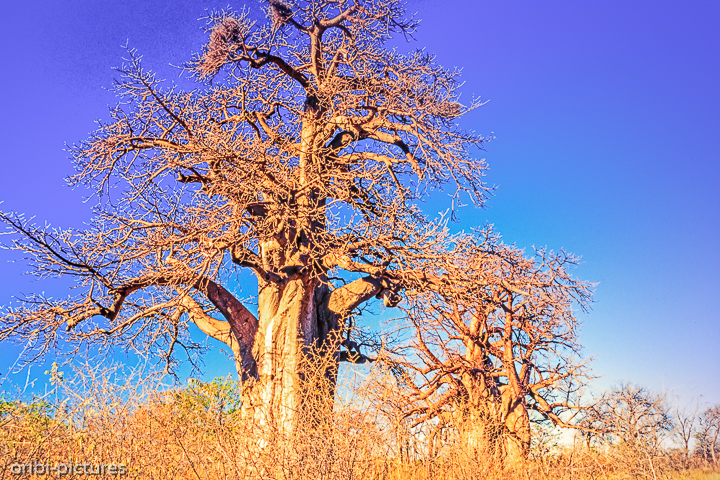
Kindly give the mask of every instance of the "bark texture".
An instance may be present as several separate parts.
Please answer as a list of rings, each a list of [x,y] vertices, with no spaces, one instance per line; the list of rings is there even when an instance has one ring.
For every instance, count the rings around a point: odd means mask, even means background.
[[[334,394],[343,335],[346,327],[346,318],[357,306],[376,296],[392,296],[392,292],[383,287],[383,280],[366,276],[334,291],[318,279],[299,278],[281,287],[273,284],[262,285],[259,297],[259,325],[253,350],[253,356],[257,364],[257,376],[246,384],[244,410],[261,425],[274,427],[289,433],[301,419],[311,421],[318,403],[331,406]]]

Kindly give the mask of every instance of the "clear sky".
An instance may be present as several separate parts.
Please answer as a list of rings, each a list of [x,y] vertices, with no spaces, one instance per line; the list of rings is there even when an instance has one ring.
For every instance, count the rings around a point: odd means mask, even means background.
[[[464,96],[479,96],[488,103],[463,120],[463,126],[495,137],[483,154],[490,166],[487,181],[499,187],[485,210],[463,209],[457,229],[493,222],[506,241],[529,249],[533,245],[563,248],[583,256],[584,264],[575,271],[578,277],[599,283],[593,312],[583,318],[582,342],[587,356],[593,356],[597,390],[622,379],[720,404],[720,27],[720,3],[714,1],[644,0],[623,1],[519,0],[491,1],[410,1],[408,7],[423,21],[415,42],[402,48],[427,48],[443,66],[463,68]],[[83,140],[116,100],[101,87],[110,86],[126,42],[144,55],[144,64],[166,78],[177,78],[178,72],[169,65],[180,65],[200,48],[205,38],[198,20],[206,9],[223,8],[228,3],[208,0],[42,0],[5,4],[0,27],[4,58],[0,80],[0,197],[2,210],[15,210],[59,226],[79,226],[89,218],[89,206],[81,202],[83,192],[64,187],[63,177],[72,171],[63,144]],[[68,286],[59,281],[39,284],[21,273],[26,269],[7,252],[0,252],[0,303],[7,303],[16,294],[43,291],[64,297]],[[0,371],[4,376],[20,350],[6,346],[0,348]],[[209,366],[209,374],[232,371],[232,363]],[[429,213],[441,200],[428,204]]]

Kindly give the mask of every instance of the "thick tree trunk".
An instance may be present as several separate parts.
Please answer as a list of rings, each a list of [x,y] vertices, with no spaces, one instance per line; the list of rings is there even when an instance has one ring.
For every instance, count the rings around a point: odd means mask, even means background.
[[[531,437],[529,415],[521,399],[513,396],[510,389],[507,385],[503,386],[497,392],[492,392],[487,388],[482,380],[466,378],[466,385],[473,386],[469,391],[470,406],[463,413],[462,424],[463,428],[462,437],[468,451],[475,455],[493,458],[499,463],[510,466],[517,465],[527,459],[529,452]]]
[[[515,394],[518,389],[508,385],[500,385],[495,378],[486,376],[480,372],[493,370],[483,352],[471,339],[466,339],[466,360],[477,366],[477,371],[463,375],[463,382],[467,395],[467,407],[462,412],[463,418],[461,424],[463,428],[462,437],[468,451],[479,456],[489,457],[502,464],[516,464],[528,457],[530,442],[529,416],[522,400],[522,395]],[[478,328],[475,324],[471,328]]]
[[[258,378],[245,381],[243,411],[259,425],[283,433],[291,433],[303,418],[314,413],[306,410],[306,400],[311,396],[328,396],[334,393],[334,371],[337,367],[337,360],[332,355],[337,351],[338,325],[325,326],[327,286],[316,279],[298,278],[282,286],[272,283],[261,285],[259,296],[259,326],[253,349],[253,355],[257,362]],[[328,384],[322,385],[318,378],[312,378],[319,374]],[[331,401],[332,397],[324,399]]]
[[[462,427],[462,440],[468,452],[477,457],[492,458],[499,462],[502,462],[502,438],[503,428],[500,411],[501,406],[500,401],[499,391],[488,388],[486,380],[480,375],[465,374],[463,379],[468,395],[468,404],[466,408],[460,411],[463,417],[459,423]],[[468,349],[468,359],[476,360],[473,356],[474,350]]]
[[[462,439],[467,451],[476,456],[489,457],[494,459],[499,463],[510,466],[522,463],[528,456],[530,444],[530,438],[529,418],[525,409],[519,406],[504,419],[500,418],[494,418],[485,409],[472,411],[466,413],[463,423]]]
[[[478,458],[490,459],[491,458],[498,462],[502,462],[502,441],[503,427],[484,411],[480,410],[476,410],[467,412],[463,422],[462,437],[461,437],[467,452]]]
[[[516,465],[521,463],[527,459],[529,453],[531,438],[530,422],[528,413],[521,399],[509,399],[508,404],[508,410],[504,421],[505,433],[504,437],[506,462],[510,465]]]
[[[331,291],[325,278],[299,277],[282,285],[269,282],[259,285],[258,326],[252,353],[257,365],[257,375],[245,381],[243,387],[243,414],[261,427],[285,435],[293,433],[300,422],[313,422],[331,411],[335,392],[341,342],[347,315],[359,305],[374,296],[383,295],[387,305],[393,305],[394,295],[383,279],[365,277]]]

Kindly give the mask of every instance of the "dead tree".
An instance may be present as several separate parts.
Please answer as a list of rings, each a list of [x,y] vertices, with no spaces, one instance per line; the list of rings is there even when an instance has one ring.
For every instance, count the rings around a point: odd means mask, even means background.
[[[95,218],[83,231],[42,229],[9,212],[1,217],[18,237],[14,247],[27,253],[37,275],[75,278],[78,295],[61,301],[30,295],[22,307],[3,312],[0,338],[33,343],[41,355],[61,342],[125,345],[171,358],[194,344],[188,337],[188,321],[232,349],[245,390],[243,409],[257,421],[289,432],[303,406],[303,362],[309,357],[331,356],[325,372],[331,384],[338,359],[358,356],[341,354],[345,318],[358,306],[377,296],[389,307],[396,305],[409,278],[417,284],[422,261],[446,254],[447,236],[441,223],[427,220],[416,205],[437,188],[480,204],[485,200],[484,162],[472,157],[468,148],[482,144],[482,137],[456,127],[457,118],[480,104],[473,100],[463,107],[458,100],[458,72],[442,68],[424,51],[402,54],[383,46],[392,35],[410,35],[417,24],[406,17],[400,0],[269,1],[269,22],[255,21],[248,13],[214,12],[208,22],[209,42],[187,67],[199,82],[197,90],[186,92],[165,85],[142,67],[137,53],[131,50],[115,87],[121,101],[89,139],[71,148],[76,168],[69,184],[86,186],[98,200]],[[232,284],[240,271],[252,272],[257,286],[257,316],[242,303]]]
[[[717,468],[720,464],[720,404],[716,404],[702,412],[699,417],[699,427],[695,433],[696,445],[696,449],[699,456],[712,462],[713,467]]]
[[[590,443],[606,443],[615,444],[648,454],[657,454],[662,444],[675,431],[675,421],[669,401],[665,394],[651,392],[645,387],[622,382],[606,392],[596,401],[592,407],[583,412],[581,423],[589,429],[585,434]]]
[[[700,404],[698,400],[687,404],[684,408],[676,407],[674,414],[674,420],[676,427],[674,434],[676,441],[681,445],[683,457],[686,467],[690,456],[690,444],[696,432],[696,425],[699,414]]]

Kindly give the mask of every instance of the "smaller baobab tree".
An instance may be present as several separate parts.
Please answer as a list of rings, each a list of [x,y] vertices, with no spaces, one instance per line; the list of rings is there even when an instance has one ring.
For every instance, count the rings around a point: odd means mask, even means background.
[[[588,378],[584,362],[580,361],[577,335],[579,323],[574,307],[587,309],[591,300],[591,284],[577,280],[570,275],[568,268],[577,264],[578,259],[569,254],[537,250],[534,258],[526,258],[519,248],[502,244],[497,236],[488,230],[480,236],[480,240],[466,239],[467,245],[456,249],[457,255],[438,266],[443,281],[440,286],[410,296],[407,312],[410,327],[414,333],[412,345],[419,359],[418,363],[399,362],[396,366],[406,372],[404,382],[407,386],[408,413],[414,425],[429,421],[435,430],[430,436],[432,442],[443,429],[452,428],[460,434],[460,439],[469,449],[513,462],[526,457],[530,446],[532,421],[548,421],[561,426],[572,426],[571,419],[582,408],[576,403],[578,392]]]

